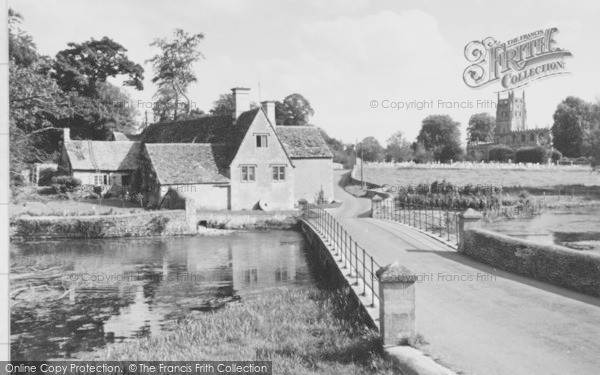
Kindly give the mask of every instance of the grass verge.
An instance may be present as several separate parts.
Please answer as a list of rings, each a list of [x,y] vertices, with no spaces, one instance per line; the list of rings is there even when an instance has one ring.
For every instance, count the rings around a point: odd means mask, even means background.
[[[79,360],[151,360],[166,359],[173,360],[273,360],[273,374],[393,374],[397,373],[392,364],[381,357],[382,349],[377,333],[356,319],[357,307],[351,306],[343,292],[306,288],[289,290],[279,289],[260,294],[243,302],[230,304],[223,309],[210,313],[198,314],[179,323],[174,330],[156,334],[148,338],[127,343],[115,344],[96,352],[80,355]]]

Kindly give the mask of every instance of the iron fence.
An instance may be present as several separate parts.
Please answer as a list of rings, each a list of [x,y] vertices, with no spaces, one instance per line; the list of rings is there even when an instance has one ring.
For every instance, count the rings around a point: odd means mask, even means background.
[[[388,199],[381,201],[381,218],[399,222],[437,235],[452,243],[458,244],[459,240],[459,225],[458,214],[461,212],[449,206],[445,207],[424,203],[416,203],[396,198],[395,200]]]
[[[317,206],[310,204],[304,204],[303,216],[304,220],[313,226],[316,230],[334,250],[342,269],[347,269],[349,272],[348,277],[356,279],[355,286],[360,286],[359,280],[362,280],[362,296],[366,296],[368,288],[371,293],[371,306],[375,307],[375,299],[379,301],[378,280],[376,276],[376,271],[381,267],[367,251],[356,242],[333,216],[323,209]]]

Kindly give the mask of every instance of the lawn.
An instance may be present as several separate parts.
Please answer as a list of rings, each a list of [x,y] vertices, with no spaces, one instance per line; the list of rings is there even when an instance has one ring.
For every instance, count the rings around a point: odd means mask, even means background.
[[[357,306],[349,306],[347,297],[343,293],[312,288],[290,290],[276,289],[241,302],[227,305],[224,309],[209,313],[199,313],[178,324],[174,330],[126,343],[113,344],[101,350],[82,355],[77,359],[90,360],[106,360],[128,361],[168,359],[172,361],[231,360],[273,361],[273,374],[397,374],[391,363],[384,360],[381,355],[382,349],[377,333],[358,320]]]
[[[366,165],[364,167],[364,178],[366,182],[382,186],[386,184],[393,187],[412,185],[445,180],[460,186],[469,184],[478,185],[489,185],[500,186],[504,188],[531,189],[543,189],[550,193],[560,188],[563,194],[570,194],[574,188],[576,194],[597,194],[600,186],[600,173],[594,172],[590,169],[565,167],[514,168],[486,167],[460,168],[438,167],[427,166],[421,168],[417,166],[407,167],[388,165]],[[360,172],[355,175],[360,176]]]

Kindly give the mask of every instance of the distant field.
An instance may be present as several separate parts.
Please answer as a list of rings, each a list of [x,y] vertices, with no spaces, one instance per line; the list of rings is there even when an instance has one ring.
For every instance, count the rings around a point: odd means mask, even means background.
[[[589,170],[578,168],[535,169],[477,168],[470,169],[464,168],[433,168],[429,166],[424,168],[413,167],[409,168],[385,166],[376,166],[364,165],[364,181],[377,185],[404,186],[445,180],[458,185],[472,184],[501,186],[505,188],[523,188],[554,189],[562,187],[566,188],[575,185],[600,187],[600,174]]]

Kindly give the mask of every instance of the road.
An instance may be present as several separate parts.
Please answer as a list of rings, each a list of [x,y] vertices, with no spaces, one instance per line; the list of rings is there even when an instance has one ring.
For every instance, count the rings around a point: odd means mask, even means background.
[[[416,288],[417,330],[428,344],[419,349],[456,373],[473,374],[546,374],[600,374],[600,299],[492,268],[460,254],[444,244],[411,228],[396,223],[369,218],[370,203],[368,199],[355,198],[336,185],[336,198],[344,202],[341,207],[330,210],[341,222],[353,238],[383,265],[397,260],[420,276]],[[343,171],[336,171],[338,179],[343,176]]]

